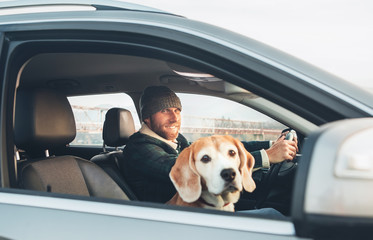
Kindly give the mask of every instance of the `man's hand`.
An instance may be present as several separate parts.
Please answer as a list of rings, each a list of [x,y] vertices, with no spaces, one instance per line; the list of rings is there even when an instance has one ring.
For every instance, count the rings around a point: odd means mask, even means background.
[[[287,133],[288,132],[286,132],[282,134],[270,148],[266,150],[269,160],[271,164],[278,163],[279,163],[285,160],[293,160],[296,155],[297,151],[298,152],[297,140],[296,136],[293,140],[294,141],[284,140],[284,139]]]

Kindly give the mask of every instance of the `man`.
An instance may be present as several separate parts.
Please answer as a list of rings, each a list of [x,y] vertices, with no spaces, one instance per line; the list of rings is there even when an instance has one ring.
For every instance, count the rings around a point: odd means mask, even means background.
[[[143,121],[141,129],[136,133],[132,135],[124,150],[124,162],[120,162],[123,173],[139,200],[164,203],[173,197],[176,191],[169,177],[169,173],[179,153],[185,148],[190,145],[183,135],[179,133],[181,122],[181,114],[182,106],[180,100],[174,92],[168,88],[163,86],[152,86],[145,89],[141,97],[140,102],[141,119]],[[274,144],[268,141],[263,141],[243,142],[244,146],[255,157],[255,168],[269,167],[270,163],[278,163],[286,159],[293,159],[297,151],[296,142],[290,141],[285,141],[284,137],[280,137]]]

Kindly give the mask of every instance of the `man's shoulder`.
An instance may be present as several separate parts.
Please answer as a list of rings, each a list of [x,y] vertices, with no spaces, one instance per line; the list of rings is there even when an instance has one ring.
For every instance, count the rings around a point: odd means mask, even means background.
[[[165,147],[163,142],[157,139],[145,134],[139,133],[141,132],[135,132],[130,138],[125,147],[123,151],[125,155],[135,155],[139,154],[141,155],[146,152],[151,151],[155,149],[162,148],[162,149],[167,148]]]
[[[129,143],[145,143],[147,142],[152,143],[156,143],[161,142],[161,141],[157,139],[146,134],[144,134],[140,132],[137,132],[130,136],[128,144]]]
[[[138,131],[139,132],[137,132],[130,136],[129,141],[130,142],[135,142],[137,143],[142,142],[159,143],[165,143],[161,140],[146,134],[144,134]],[[179,134],[177,138],[177,140],[183,142],[183,143],[187,143],[188,142],[186,138],[181,134]]]
[[[180,144],[182,149],[184,149],[184,148],[189,146],[190,145],[188,141],[183,135],[179,133],[178,137],[177,138],[178,143]]]
[[[177,139],[177,140],[186,141],[188,140],[180,133],[179,132]]]

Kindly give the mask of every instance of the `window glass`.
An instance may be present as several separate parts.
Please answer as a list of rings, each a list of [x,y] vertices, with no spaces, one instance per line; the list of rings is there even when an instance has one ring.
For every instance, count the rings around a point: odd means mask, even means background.
[[[111,108],[116,107],[124,108],[131,111],[135,124],[136,129],[139,129],[140,124],[133,100],[127,94],[121,93],[116,94],[95,95],[83,96],[79,96],[69,97],[68,99],[72,107],[76,123],[77,133],[76,137],[71,145],[103,145],[102,134],[103,124],[106,112]]]
[[[286,126],[259,112],[241,104],[226,99],[208,96],[191,94],[180,94],[176,94],[180,97],[182,104],[182,122],[180,131],[191,143],[201,137],[218,134],[219,135],[230,135],[242,141],[267,140],[275,140]]]

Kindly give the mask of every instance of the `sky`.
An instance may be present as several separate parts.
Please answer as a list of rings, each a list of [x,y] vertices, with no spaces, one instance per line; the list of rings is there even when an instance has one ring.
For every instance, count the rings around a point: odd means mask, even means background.
[[[244,35],[291,54],[355,84],[373,90],[373,1],[368,0],[264,0],[181,0],[126,0],[129,2],[148,6],[187,17],[187,18],[204,22],[219,26]]]
[[[302,59],[325,70],[357,85],[373,91],[373,0],[367,0],[231,0],[147,0],[125,0],[125,1],[155,8],[187,17],[187,18],[208,23],[228,29],[264,43]]]

